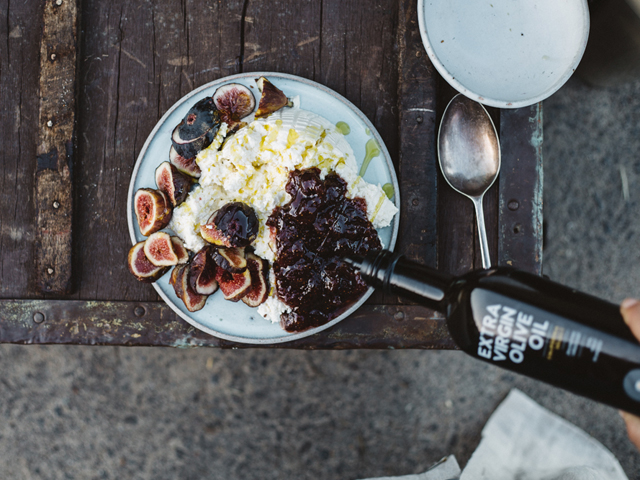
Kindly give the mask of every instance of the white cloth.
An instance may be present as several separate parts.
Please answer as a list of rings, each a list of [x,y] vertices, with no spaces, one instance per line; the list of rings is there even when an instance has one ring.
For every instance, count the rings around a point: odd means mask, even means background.
[[[619,463],[610,451],[582,430],[539,405],[519,390],[514,389],[494,412],[483,429],[481,441],[462,473],[454,456],[446,457],[423,474],[395,477],[382,477],[368,480],[628,480]]]
[[[628,480],[619,463],[610,451],[589,435],[577,427],[542,407],[520,391],[513,389],[489,419],[482,432],[482,440],[463,471],[459,480]]]

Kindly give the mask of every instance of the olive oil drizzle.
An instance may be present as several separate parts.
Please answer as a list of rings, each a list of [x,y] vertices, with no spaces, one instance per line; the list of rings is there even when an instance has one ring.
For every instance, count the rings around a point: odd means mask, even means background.
[[[380,155],[381,152],[375,139],[371,138],[367,142],[365,146],[366,152],[364,160],[361,168],[359,172],[359,176],[362,177],[364,176],[370,163],[372,159]]]

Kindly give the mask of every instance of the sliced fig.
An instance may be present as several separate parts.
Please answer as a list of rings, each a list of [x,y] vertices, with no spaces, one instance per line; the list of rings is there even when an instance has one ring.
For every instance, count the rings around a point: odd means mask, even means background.
[[[174,207],[182,203],[186,198],[194,181],[193,178],[179,171],[174,165],[167,161],[165,161],[158,166],[155,172],[155,178],[158,189],[165,193]]]
[[[147,236],[167,226],[172,216],[172,207],[170,202],[166,195],[161,191],[148,188],[142,188],[137,191],[134,197],[134,208],[141,234]]]
[[[247,261],[245,255],[244,247],[230,247],[228,248],[212,248],[211,255],[216,264],[221,268],[231,273],[242,273],[247,267]]]
[[[213,129],[217,130],[220,124],[220,113],[217,109],[214,101],[212,97],[205,97],[192,106],[178,127],[178,136],[181,141],[178,143],[191,142],[203,136],[204,134]],[[213,132],[214,137],[216,132]]]
[[[188,311],[193,312],[197,311],[203,308],[208,297],[207,295],[202,295],[198,294],[191,289],[188,282],[190,267],[187,263],[183,265],[179,265],[173,269],[170,282],[173,286],[177,297],[181,299],[185,305]]]
[[[217,129],[211,129],[202,136],[190,142],[184,143],[178,143],[172,140],[172,146],[174,147],[178,154],[186,158],[193,158],[202,150],[208,147],[213,141],[217,133]]]
[[[229,126],[234,126],[243,118],[250,114],[254,109],[256,105],[255,99],[250,89],[243,85],[236,83],[231,83],[222,86],[217,89],[213,96],[214,102],[221,114],[221,119],[226,122]]]
[[[251,289],[242,297],[242,301],[250,307],[256,307],[263,303],[268,298],[269,292],[268,269],[268,263],[263,259],[249,252],[246,257],[247,259],[247,265],[251,278]]]
[[[190,265],[189,280],[189,285],[194,292],[203,295],[209,295],[214,293],[218,288],[218,284],[216,280],[216,275],[218,267],[210,255],[211,246],[205,246],[194,256]]]
[[[201,226],[200,233],[204,240],[215,245],[229,247],[244,247],[250,245],[255,239],[257,235],[259,227],[258,220],[255,212],[252,207],[241,202],[230,202],[223,206],[211,216],[206,224]]]
[[[251,276],[248,269],[241,273],[234,274],[222,269],[218,269],[216,279],[225,299],[235,302],[239,301],[251,288]]]
[[[172,266],[178,264],[178,258],[174,250],[170,235],[164,232],[155,232],[146,239],[144,247],[144,253],[151,263],[157,266]]]
[[[261,93],[261,97],[257,111],[255,115],[256,119],[268,116],[268,115],[277,111],[286,106],[292,107],[293,103],[289,100],[283,92],[276,87],[264,77],[260,77],[256,82]]]
[[[142,241],[134,245],[130,250],[128,254],[128,267],[131,273],[140,281],[147,283],[151,283],[157,280],[167,271],[167,267],[161,267],[153,265],[146,256],[144,252],[144,246],[146,242]]]
[[[173,146],[172,146],[170,150],[170,160],[171,164],[175,166],[179,171],[192,177],[199,178],[201,175],[201,171],[196,162],[195,156],[188,158],[181,156]]]
[[[183,264],[189,262],[189,254],[182,241],[179,237],[175,236],[171,236],[171,241],[173,245],[174,252],[178,258],[178,264]]]

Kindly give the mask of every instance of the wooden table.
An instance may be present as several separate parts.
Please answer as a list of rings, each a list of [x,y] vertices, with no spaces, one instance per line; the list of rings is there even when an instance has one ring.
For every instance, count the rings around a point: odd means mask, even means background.
[[[388,0],[172,1],[83,1],[77,5],[71,0],[48,0],[44,2],[3,3],[6,21],[0,22],[0,101],[2,106],[0,164],[0,342],[234,347],[238,345],[206,335],[178,318],[149,285],[138,283],[128,272],[125,261],[130,245],[126,220],[127,188],[137,155],[156,122],[173,103],[198,86],[227,75],[252,71],[278,71],[312,79],[337,91],[359,107],[375,125],[392,155],[400,183],[402,204],[398,250],[413,259],[458,275],[481,265],[472,203],[447,187],[437,168],[435,141],[441,113],[455,91],[444,83],[428,60],[419,36],[415,0]],[[490,111],[499,129],[503,160],[500,178],[484,199],[492,262],[540,273],[542,236],[542,113],[540,104],[525,109]],[[376,293],[357,313],[325,332],[277,348],[455,348],[441,314]]]

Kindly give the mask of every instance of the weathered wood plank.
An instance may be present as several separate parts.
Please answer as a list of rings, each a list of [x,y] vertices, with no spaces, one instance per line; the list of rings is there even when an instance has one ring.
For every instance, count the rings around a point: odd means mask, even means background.
[[[438,127],[436,115],[436,90],[438,77],[424,50],[417,24],[416,5],[414,1],[402,0],[399,4],[399,26],[398,32],[399,60],[398,79],[399,91],[399,121],[400,157],[398,174],[401,187],[401,212],[399,249],[410,259],[433,267],[437,266],[438,227],[437,223],[438,173],[436,138]]]
[[[499,264],[511,266],[539,274],[541,273],[543,228],[542,213],[542,142],[543,138],[542,121],[542,102],[528,107],[512,110],[503,110],[501,114],[500,128],[502,155],[502,173],[499,179],[499,224],[497,230],[499,234]]]
[[[70,293],[72,286],[72,216],[73,211],[72,178],[75,144],[74,138],[75,120],[77,29],[77,9],[76,0],[53,0],[45,2],[43,14],[43,28],[40,46],[40,103],[38,119],[38,137],[35,190],[36,230],[36,280],[39,287],[44,293],[61,294]]]
[[[261,347],[269,348],[340,349],[350,348],[401,349],[413,348],[428,349],[451,349],[455,347],[449,335],[442,315],[419,306],[390,306],[366,305],[350,317],[327,331],[294,342],[272,345],[249,345],[222,340],[202,332],[182,320],[164,302],[108,302],[61,300],[0,300],[0,343],[44,344],[48,343],[92,345],[157,346],[190,347],[203,346],[229,348]]]
[[[39,86],[38,82],[40,45],[39,40],[42,27],[42,14],[43,2],[14,2],[0,0],[0,103],[2,110],[0,117],[0,202],[0,298],[27,298],[41,295],[35,285],[34,245],[35,211],[33,198],[35,179],[33,161],[36,157],[36,134],[38,130]]]
[[[243,2],[148,2],[132,4],[124,1],[103,2],[91,1],[85,5],[83,18],[84,42],[80,73],[82,85],[79,134],[81,158],[78,179],[79,196],[77,216],[82,233],[82,248],[78,258],[79,298],[94,299],[154,300],[158,298],[154,289],[133,279],[126,268],[126,255],[131,246],[126,223],[127,190],[135,161],[147,137],[160,117],[181,97],[199,86],[222,76],[238,72]]]

